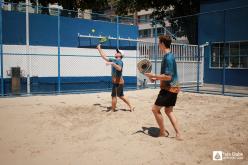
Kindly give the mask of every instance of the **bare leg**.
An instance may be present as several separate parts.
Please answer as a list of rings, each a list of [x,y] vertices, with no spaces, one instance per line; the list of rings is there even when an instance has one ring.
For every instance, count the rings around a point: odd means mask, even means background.
[[[112,97],[112,111],[114,112],[116,108],[117,101],[117,97]]]
[[[134,110],[134,107],[132,107],[128,99],[129,98],[124,97],[126,96],[121,96],[120,99],[124,101],[129,107],[131,112]]]
[[[173,112],[173,107],[167,107],[169,108],[165,108],[165,112],[168,117],[170,120],[170,121],[172,124],[176,133],[176,139],[179,140],[183,140],[180,133],[179,128],[179,126],[176,118]]]
[[[158,136],[168,136],[169,134],[167,130],[165,129],[164,124],[163,117],[160,111],[161,107],[156,105],[154,105],[153,104],[152,111],[154,115],[158,125],[160,129],[160,135]]]

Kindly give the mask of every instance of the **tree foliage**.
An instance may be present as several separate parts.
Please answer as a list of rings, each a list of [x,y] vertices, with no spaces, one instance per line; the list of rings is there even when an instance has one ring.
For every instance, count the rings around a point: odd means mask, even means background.
[[[177,37],[186,36],[191,44],[197,44],[198,18],[195,16],[179,18],[178,17],[195,14],[199,12],[200,5],[200,1],[198,0],[119,0],[117,5],[117,9],[116,13],[120,15],[126,15],[129,13],[133,13],[144,9],[145,10],[150,9],[148,8],[153,8],[154,10],[152,14],[152,19],[164,26],[165,26],[165,20],[169,21],[171,24],[172,31],[170,32],[174,33]],[[173,18],[177,18],[178,19],[173,19]]]

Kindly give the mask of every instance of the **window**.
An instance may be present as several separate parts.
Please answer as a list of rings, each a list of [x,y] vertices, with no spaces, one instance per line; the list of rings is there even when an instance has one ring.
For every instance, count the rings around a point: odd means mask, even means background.
[[[139,30],[139,37],[142,38],[151,37],[151,29],[146,29],[142,30]]]
[[[225,58],[225,66],[228,68],[248,68],[248,42],[231,42],[227,43],[213,43],[211,47],[212,51],[211,57],[210,60],[211,67],[218,68],[222,68],[224,63],[224,56]]]
[[[229,63],[229,66],[227,67],[232,68],[238,68],[239,66],[239,57],[240,51],[239,53],[240,48],[239,47],[239,43],[230,43],[229,46],[230,50],[229,48],[230,52]]]
[[[243,68],[248,68],[248,42],[242,42],[244,43],[240,43],[240,67]]]
[[[162,35],[164,35],[164,28],[163,27],[159,27],[158,29],[157,27],[157,36]],[[155,36],[155,28],[151,29],[153,30],[153,36]]]
[[[225,57],[225,67],[228,67],[229,63],[228,57],[229,53],[229,51],[228,47],[229,47],[227,43],[223,44],[225,43],[220,43],[219,46],[219,67],[223,67],[224,61],[224,55]]]
[[[211,63],[211,67],[219,67],[220,63],[219,60],[220,62],[220,51],[219,44],[213,44],[212,49],[212,54]]]
[[[150,21],[150,15],[142,15],[138,16],[138,23],[149,23]]]
[[[158,29],[157,27],[157,35],[163,35],[164,33],[164,28],[163,27],[159,27]],[[155,34],[155,33],[154,32],[154,34]]]

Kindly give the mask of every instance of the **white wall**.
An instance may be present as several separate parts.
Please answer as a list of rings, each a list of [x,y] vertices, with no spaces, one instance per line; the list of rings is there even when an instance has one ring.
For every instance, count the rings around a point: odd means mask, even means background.
[[[111,72],[111,67],[106,65],[99,55],[97,49],[83,48],[77,48],[61,47],[61,76],[67,76],[71,77],[82,76],[93,76],[91,77],[100,76],[110,76]],[[31,76],[48,77],[52,77],[57,76],[58,68],[58,47],[38,46],[29,46],[29,54],[35,54],[31,56]],[[9,77],[7,74],[11,67],[15,67],[20,66],[24,77],[27,75],[27,67],[28,65],[26,53],[26,45],[3,45],[4,61],[4,78]],[[123,76],[136,76],[136,50],[125,50],[125,56],[123,59],[124,65]],[[111,49],[107,49],[103,51],[105,51],[108,56],[114,56],[115,50]],[[14,54],[20,54],[18,55],[12,55]]]

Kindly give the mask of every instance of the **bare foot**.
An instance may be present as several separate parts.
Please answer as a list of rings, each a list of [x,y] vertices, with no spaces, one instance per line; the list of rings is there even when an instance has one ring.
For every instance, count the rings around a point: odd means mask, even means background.
[[[159,137],[168,137],[169,136],[169,132],[166,130],[161,132],[160,131]]]
[[[135,108],[136,107],[131,107],[130,110],[130,112],[133,112]]]
[[[176,140],[181,141],[183,141],[183,139],[180,134],[176,134],[176,138],[175,136]]]

